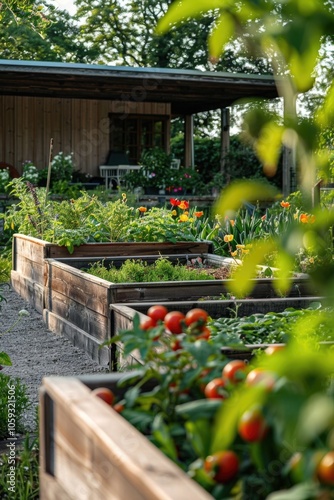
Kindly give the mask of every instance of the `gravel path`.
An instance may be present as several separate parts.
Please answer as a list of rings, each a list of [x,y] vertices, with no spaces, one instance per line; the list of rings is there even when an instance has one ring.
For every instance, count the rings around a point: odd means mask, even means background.
[[[36,408],[38,405],[38,392],[43,376],[54,375],[69,376],[83,374],[88,374],[107,371],[91,358],[87,354],[76,347],[64,337],[58,336],[47,329],[40,314],[8,285],[3,285],[0,289],[0,295],[6,298],[6,302],[1,302],[0,319],[0,351],[6,352],[11,358],[12,366],[3,368],[2,372],[18,378],[26,385],[31,404],[22,421],[28,430],[35,430],[35,423]],[[30,314],[19,316],[20,310],[25,310]],[[13,325],[10,331],[5,331]]]

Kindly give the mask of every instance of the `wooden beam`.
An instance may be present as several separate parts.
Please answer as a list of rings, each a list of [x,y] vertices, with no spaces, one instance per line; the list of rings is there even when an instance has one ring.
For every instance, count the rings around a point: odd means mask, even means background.
[[[190,167],[194,166],[194,156],[193,133],[193,115],[186,115],[185,118],[185,131],[184,135],[185,141],[185,145],[184,149],[185,153],[185,167]]]

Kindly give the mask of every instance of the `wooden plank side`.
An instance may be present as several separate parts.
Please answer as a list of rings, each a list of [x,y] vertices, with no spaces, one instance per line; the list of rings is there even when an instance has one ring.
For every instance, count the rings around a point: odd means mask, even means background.
[[[88,333],[97,339],[104,340],[108,337],[108,316],[105,315],[91,309],[71,299],[66,296],[52,291],[48,296],[48,300],[46,302],[46,308],[52,313],[63,318],[70,324]],[[106,303],[106,310],[108,306],[108,303]]]
[[[101,340],[81,329],[76,325],[68,321],[61,316],[44,309],[43,314],[43,318],[48,329],[58,335],[62,335],[69,339],[73,344],[75,346],[85,351],[93,360],[98,362],[102,366],[108,367],[110,360],[110,350],[106,347],[101,348]]]
[[[197,254],[206,253],[210,253],[211,249],[211,242],[178,242],[174,243],[168,242],[123,242],[121,243],[89,243],[75,247],[74,251],[71,255],[65,247],[54,247],[50,248],[48,256],[52,258],[71,257],[101,257],[129,255],[149,255],[170,254],[192,253]]]
[[[21,255],[33,261],[42,262],[43,258],[47,257],[47,248],[54,245],[47,241],[30,236],[28,236],[21,234],[13,234],[14,247],[13,245],[14,250],[17,255]],[[56,247],[59,245],[55,245]]]
[[[16,263],[15,270],[23,276],[38,284],[42,286],[45,284],[46,280],[45,265],[43,261],[39,262],[35,261],[31,261],[30,259],[27,259],[21,255],[20,257],[16,259]]]
[[[193,481],[122,417],[100,400],[89,393],[83,391],[76,380],[69,377],[48,377],[43,380],[43,386],[54,402],[56,408],[62,407],[64,412],[68,412],[71,425],[74,426],[90,439],[92,444],[83,460],[85,464],[92,463],[92,468],[86,476],[86,482],[81,475],[84,468],[76,468],[69,455],[64,452],[57,437],[57,425],[54,432],[56,444],[55,458],[57,479],[58,473],[62,473],[58,481],[72,489],[77,477],[77,483],[85,491],[94,492],[90,497],[81,496],[76,498],[112,498],[118,500],[129,498],[136,500],[183,500],[188,497],[194,500],[208,500],[213,498]],[[95,496],[101,492],[107,496]]]
[[[20,295],[24,299],[30,303],[38,312],[42,313],[44,306],[44,287],[35,282],[31,280],[26,278],[16,271],[12,270],[11,273],[11,285],[14,291]]]
[[[108,314],[108,307],[110,299],[110,291],[111,283],[105,280],[96,277],[63,263],[51,259],[46,261],[48,272],[48,279],[47,286],[48,292],[46,300],[51,311],[54,306],[53,300],[57,298],[62,301],[61,296],[64,296],[64,301],[69,300],[90,310],[106,317]]]

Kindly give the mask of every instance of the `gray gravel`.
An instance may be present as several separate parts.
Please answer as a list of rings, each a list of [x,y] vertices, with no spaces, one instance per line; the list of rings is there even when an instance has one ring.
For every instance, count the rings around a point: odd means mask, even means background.
[[[18,378],[26,385],[31,404],[22,421],[28,430],[33,431],[36,426],[35,417],[38,404],[38,393],[43,376],[56,375],[69,376],[107,371],[93,360],[83,351],[74,346],[70,341],[49,331],[46,327],[41,314],[37,311],[8,285],[0,286],[0,295],[6,298],[6,302],[1,302],[0,319],[0,351],[6,352],[11,358],[12,366],[3,368],[2,372]],[[27,311],[28,315],[18,315],[21,310]]]

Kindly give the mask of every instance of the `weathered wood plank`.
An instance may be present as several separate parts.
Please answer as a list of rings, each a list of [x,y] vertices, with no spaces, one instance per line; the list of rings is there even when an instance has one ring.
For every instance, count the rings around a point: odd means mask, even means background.
[[[37,283],[23,276],[19,273],[13,270],[11,272],[11,285],[14,290],[24,299],[28,301],[37,311],[41,313],[44,307],[44,287]]]
[[[44,309],[43,313],[43,317],[48,329],[58,335],[62,335],[68,338],[74,345],[83,350],[94,360],[103,366],[108,367],[110,362],[110,350],[106,347],[101,348],[101,340],[95,336],[91,335],[86,331],[80,328],[72,322],[68,321],[63,317]],[[108,337],[109,326],[105,330],[105,339],[109,338]]]
[[[96,339],[105,340],[109,336],[108,327],[108,314],[107,316],[88,308],[77,302],[72,300],[65,296],[53,293],[49,296],[49,300],[47,309],[52,313],[63,318],[69,323],[71,323],[75,326],[91,335]]]
[[[76,379],[69,377],[48,377],[43,379],[43,389],[52,401],[55,417],[54,426],[46,426],[46,432],[41,432],[42,439],[41,448],[48,437],[48,432],[54,443],[55,480],[64,489],[70,498],[100,498],[118,500],[183,500],[188,497],[194,500],[208,500],[213,498],[193,481],[122,417],[103,402],[92,395],[87,387]],[[43,467],[40,472],[42,481],[48,465],[42,461]],[[117,387],[113,376],[109,385],[117,394]],[[50,500],[47,494],[40,500]],[[70,430],[75,428],[76,432],[72,436]],[[41,404],[48,400],[42,398]],[[92,386],[94,386],[94,377],[92,377]],[[81,435],[83,443],[79,442]]]

